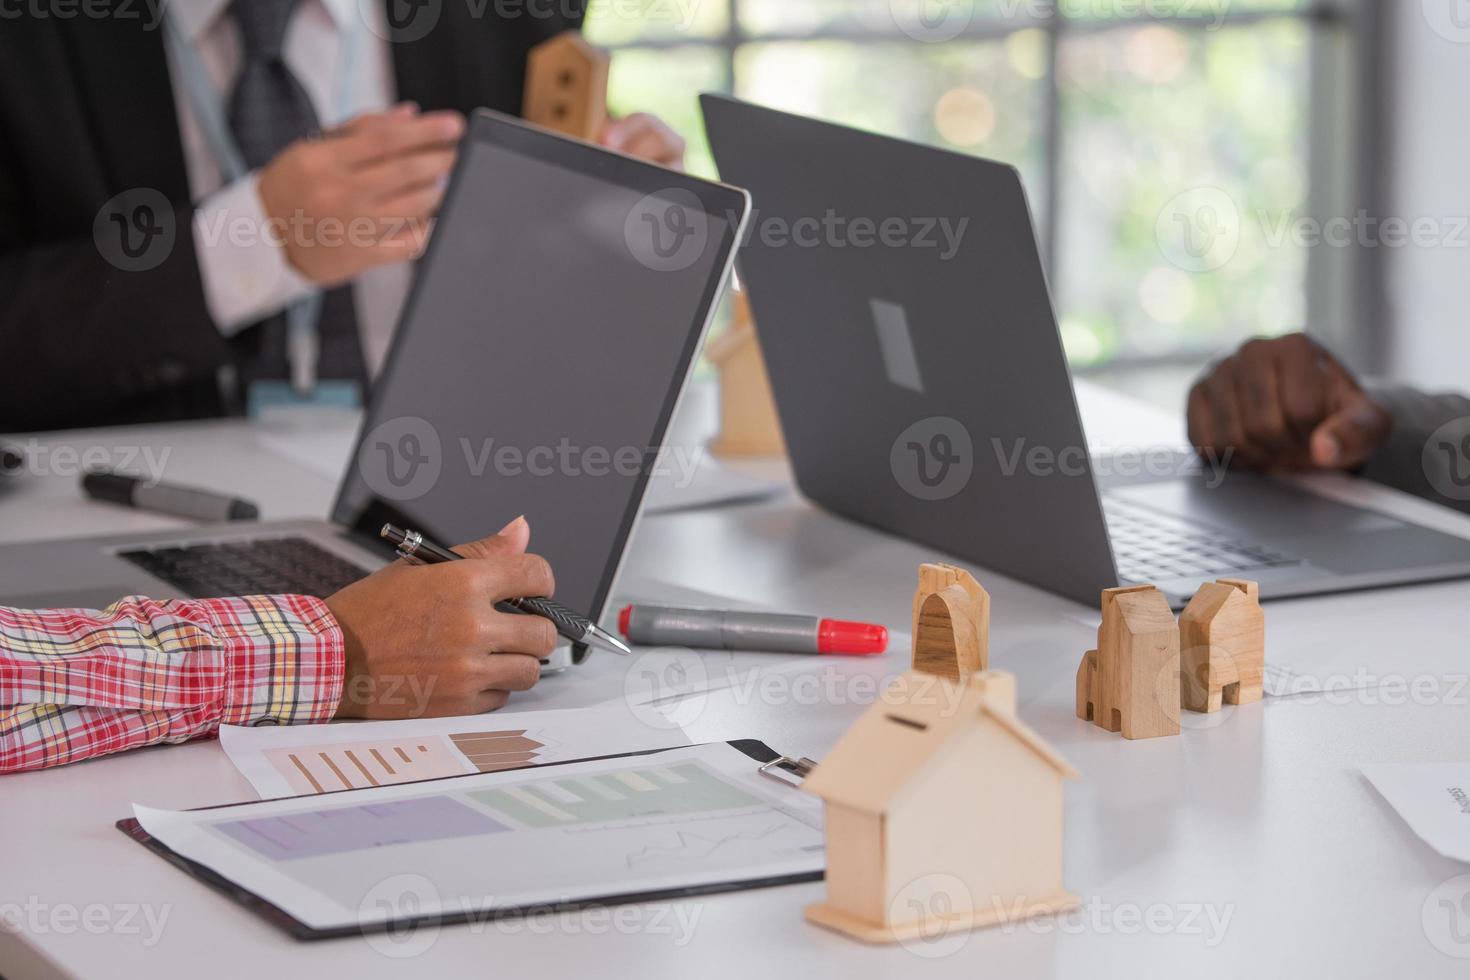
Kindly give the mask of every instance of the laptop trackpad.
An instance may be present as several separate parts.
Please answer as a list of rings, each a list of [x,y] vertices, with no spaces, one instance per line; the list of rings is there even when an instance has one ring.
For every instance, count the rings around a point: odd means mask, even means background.
[[[1334,535],[1406,528],[1404,523],[1393,518],[1333,501],[1280,483],[1269,478],[1246,474],[1230,474],[1217,486],[1207,485],[1204,479],[1185,479],[1113,489],[1108,494],[1167,514],[1233,534],[1255,539],[1262,545],[1279,547],[1284,540],[1324,534]]]
[[[1258,476],[1234,473],[1212,490],[1201,481],[1183,480],[1115,489],[1109,493],[1159,512],[1219,530],[1231,536],[1307,561],[1316,567],[1345,575],[1359,575],[1406,569],[1433,568],[1470,562],[1470,542],[1367,510],[1346,505]]]

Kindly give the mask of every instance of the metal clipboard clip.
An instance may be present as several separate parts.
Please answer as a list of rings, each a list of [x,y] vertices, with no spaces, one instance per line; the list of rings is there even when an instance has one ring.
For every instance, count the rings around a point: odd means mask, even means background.
[[[786,785],[799,788],[804,780],[819,764],[813,760],[805,757],[797,759],[782,756],[759,767],[760,774]]]

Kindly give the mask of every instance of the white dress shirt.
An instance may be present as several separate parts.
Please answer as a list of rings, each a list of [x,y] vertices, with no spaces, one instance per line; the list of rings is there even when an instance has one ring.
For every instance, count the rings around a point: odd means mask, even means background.
[[[267,221],[254,174],[226,186],[220,165],[190,104],[185,71],[169,57],[191,196],[196,205],[193,229],[206,302],[217,327],[226,336],[280,312],[312,288],[288,263],[284,249],[263,234]],[[363,112],[380,110],[394,103],[396,88],[390,50],[381,23],[376,31],[359,22],[359,8],[368,7],[381,17],[380,9],[351,0],[302,0],[289,23],[284,47],[285,61],[310,98],[324,128]],[[227,11],[231,0],[169,0],[168,12],[196,50],[223,103],[227,99],[241,64],[237,25]],[[412,276],[412,266],[402,263],[368,270],[354,281],[357,320],[368,371],[375,376],[382,365]],[[352,44],[356,44],[350,79],[342,79],[342,66]]]

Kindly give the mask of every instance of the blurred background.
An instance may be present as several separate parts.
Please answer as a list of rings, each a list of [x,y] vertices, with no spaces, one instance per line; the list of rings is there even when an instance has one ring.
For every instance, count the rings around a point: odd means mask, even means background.
[[[657,111],[690,140],[690,169],[714,175],[693,93],[708,90],[1014,164],[1024,175],[1069,355],[1077,372],[1175,407],[1200,366],[1246,338],[1308,328],[1362,371],[1406,376],[1422,383],[1464,383],[1466,273],[1470,273],[1465,95],[1470,89],[1470,2],[1463,0],[776,0],[591,0],[587,35],[614,52],[612,107]]]

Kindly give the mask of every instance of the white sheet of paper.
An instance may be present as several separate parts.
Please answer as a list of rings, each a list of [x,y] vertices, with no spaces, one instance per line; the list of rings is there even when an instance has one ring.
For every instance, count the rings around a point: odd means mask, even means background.
[[[691,466],[690,457],[671,451],[661,458],[648,483],[643,509],[647,515],[761,500],[787,490],[790,482],[751,476],[727,467],[709,455],[702,446],[692,451],[697,462]]]
[[[1470,864],[1470,763],[1425,763],[1421,764],[1381,764],[1365,766],[1360,770],[1403,818],[1415,833],[1442,856]]]
[[[315,794],[596,757],[690,744],[681,729],[661,722],[649,725],[650,714],[618,706],[595,708],[517,712],[419,720],[329,724],[286,727],[221,727],[220,739],[227,756],[263,799]]]
[[[134,805],[134,814],[147,832],[174,851],[215,871],[316,929],[353,928],[420,915],[486,914],[505,909],[815,872],[824,867],[821,807],[817,799],[759,775],[755,761],[723,742],[640,757],[470,776],[428,785],[402,785],[196,811],[169,811]]]

